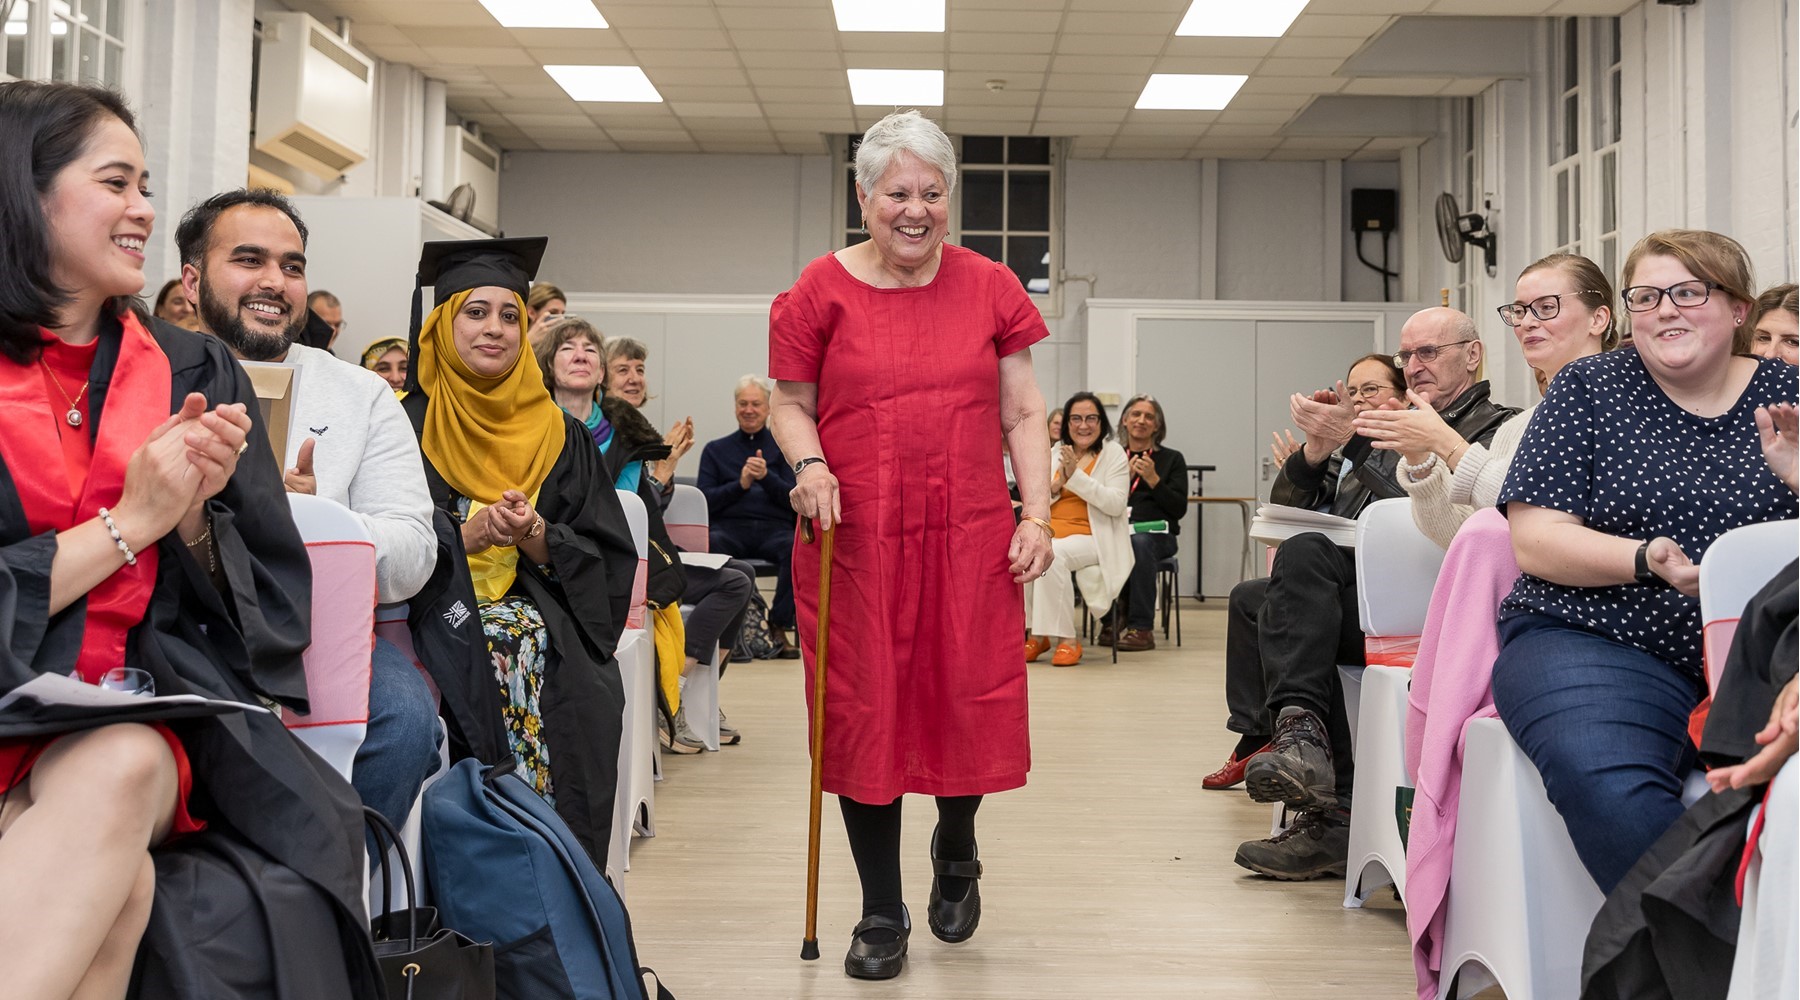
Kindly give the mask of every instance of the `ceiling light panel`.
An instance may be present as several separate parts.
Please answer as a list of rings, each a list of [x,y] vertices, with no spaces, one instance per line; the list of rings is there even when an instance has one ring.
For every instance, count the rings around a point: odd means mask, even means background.
[[[481,4],[506,28],[544,28],[605,29],[609,25],[590,0],[480,0]]]
[[[544,69],[574,101],[581,102],[659,103],[664,100],[639,66],[546,65]]]
[[[942,70],[857,69],[852,67],[847,72],[853,104],[873,106],[924,106],[941,107],[943,103],[944,84]]]
[[[945,31],[945,0],[832,0],[838,30],[844,32],[932,32],[941,33]]]
[[[1307,0],[1257,0],[1248,3],[1244,0],[1195,0],[1174,33],[1178,36],[1281,37],[1307,4]]]
[[[1134,107],[1140,110],[1220,110],[1226,107],[1247,79],[1245,75],[1201,74],[1152,74]]]

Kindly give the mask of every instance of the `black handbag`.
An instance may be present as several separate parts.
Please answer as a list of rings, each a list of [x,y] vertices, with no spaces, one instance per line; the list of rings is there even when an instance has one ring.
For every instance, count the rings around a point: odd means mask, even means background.
[[[377,849],[386,857],[389,848],[398,855],[397,864],[404,877],[407,909],[399,912],[392,911],[391,880],[383,871],[383,912],[370,922],[376,960],[390,1000],[496,1000],[493,943],[477,942],[453,930],[441,927],[435,908],[418,906],[411,862],[392,825],[380,813],[365,807],[365,820],[375,837]]]

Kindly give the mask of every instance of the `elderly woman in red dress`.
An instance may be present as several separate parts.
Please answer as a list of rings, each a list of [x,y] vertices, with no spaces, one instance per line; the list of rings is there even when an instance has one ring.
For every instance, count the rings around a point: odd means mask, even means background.
[[[910,792],[937,797],[929,923],[935,936],[954,943],[971,937],[981,916],[974,817],[983,795],[1021,786],[1029,768],[1026,675],[1017,647],[1024,627],[1022,585],[1043,573],[1051,560],[1045,406],[1033,376],[1029,346],[1048,334],[1038,311],[1011,270],[976,253],[944,243],[956,173],[955,151],[939,126],[912,111],[888,116],[867,130],[855,156],[857,194],[871,239],[813,261],[772,307],[770,340],[774,434],[796,470],[795,508],[825,529],[841,522],[836,541],[823,786],[838,795],[865,902],[844,964],[854,978],[886,979],[902,971],[910,928],[900,876],[901,795]],[[793,564],[800,633],[809,662],[816,633],[818,547],[798,544]],[[1015,525],[1003,470],[1002,444],[1013,457],[1022,494],[1022,519]]]

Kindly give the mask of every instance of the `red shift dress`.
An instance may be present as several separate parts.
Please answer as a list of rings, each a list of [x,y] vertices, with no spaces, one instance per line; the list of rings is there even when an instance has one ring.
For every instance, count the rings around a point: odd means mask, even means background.
[[[1010,579],[1008,551],[1015,524],[1004,475],[998,361],[1048,336],[1040,314],[1011,270],[971,251],[947,244],[934,280],[917,288],[875,288],[851,276],[833,254],[814,260],[771,308],[770,377],[818,384],[817,423],[824,456],[839,481],[843,521],[836,534],[831,593],[823,788],[860,802],[883,805],[906,793],[957,796],[997,792],[1023,785],[1030,765],[1022,587]],[[802,650],[811,665],[816,637],[819,548],[796,537],[792,570]],[[810,705],[813,670],[806,671]]]
[[[156,424],[135,427],[117,426],[112,422],[141,424],[155,417],[157,406],[166,414],[169,394],[167,360],[135,319],[127,318],[119,374],[161,361],[160,401],[154,398],[158,389],[120,388],[110,398],[101,446],[105,483],[89,483],[96,462],[86,387],[99,341],[72,347],[46,332],[41,364],[23,365],[0,359],[0,399],[19,404],[0,426],[0,444],[33,533],[67,530],[95,515],[94,508],[116,504],[123,477],[123,462]],[[114,576],[144,574],[141,578],[104,583],[89,594],[90,612],[76,669],[92,684],[109,669],[123,664],[126,632],[141,617],[149,586],[154,583],[156,553],[138,553],[139,566],[122,569]],[[36,760],[57,737],[0,740],[0,795],[23,782]],[[152,724],[170,745],[177,765],[179,794],[173,833],[193,833],[205,827],[188,813],[187,802],[192,782],[189,761],[176,735],[164,725]],[[71,401],[82,419],[79,428],[66,420]],[[50,429],[54,428],[57,444],[50,445]]]

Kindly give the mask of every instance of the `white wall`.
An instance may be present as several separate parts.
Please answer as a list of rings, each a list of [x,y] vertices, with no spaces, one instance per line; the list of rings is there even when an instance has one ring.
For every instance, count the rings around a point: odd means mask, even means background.
[[[1317,301],[1337,296],[1328,292],[1328,285],[1341,284],[1341,273],[1328,275],[1325,262],[1328,232],[1335,249],[1339,222],[1327,207],[1335,207],[1341,195],[1327,202],[1327,165],[1316,161],[1272,162],[1226,160],[1219,163],[1217,297],[1221,299]]]

